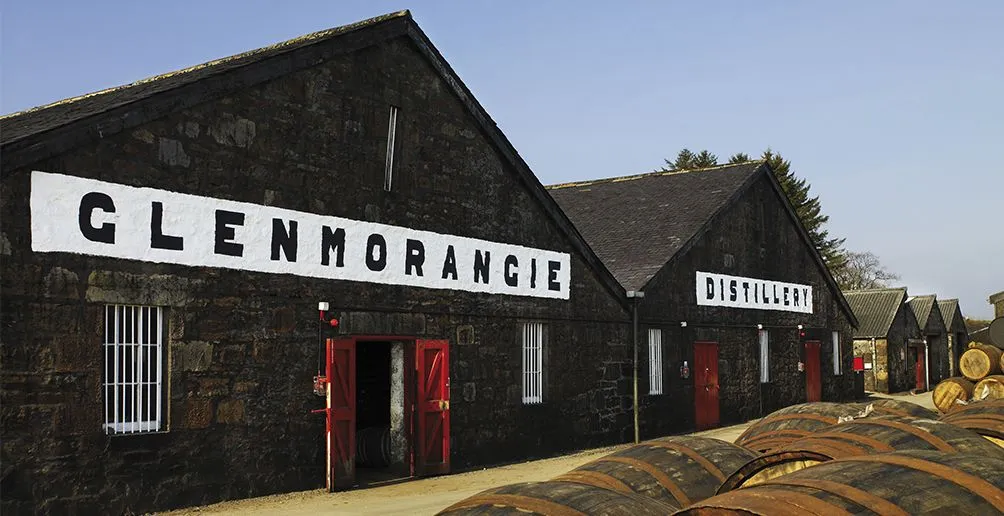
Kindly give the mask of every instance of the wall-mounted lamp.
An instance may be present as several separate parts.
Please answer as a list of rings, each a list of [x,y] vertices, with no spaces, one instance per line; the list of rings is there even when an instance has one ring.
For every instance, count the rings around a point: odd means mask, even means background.
[[[633,291],[627,291],[626,293],[626,297],[631,298],[644,298],[644,292],[642,291],[635,291],[631,290]]]
[[[802,324],[798,324],[797,327],[798,330],[802,330],[803,329],[803,325]]]
[[[757,324],[757,328],[758,330],[762,330],[763,329],[763,325],[761,324]]]
[[[327,302],[319,302],[318,305],[318,309],[321,311],[327,311],[329,308],[329,303]]]
[[[687,322],[685,321],[681,321],[680,324],[681,327],[687,327]]]

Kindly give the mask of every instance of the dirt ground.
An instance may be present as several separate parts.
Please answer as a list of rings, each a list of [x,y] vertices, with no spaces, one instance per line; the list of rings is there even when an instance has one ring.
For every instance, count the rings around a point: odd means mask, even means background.
[[[615,446],[585,451],[563,456],[462,473],[422,479],[389,485],[336,493],[328,493],[322,489],[227,502],[163,513],[171,516],[194,515],[278,515],[303,516],[319,514],[336,514],[348,516],[367,515],[431,515],[456,502],[489,488],[517,482],[547,480],[595,459],[631,445],[624,444]],[[716,438],[733,442],[752,422],[690,434]],[[905,394],[895,395],[872,394],[873,397],[886,397],[909,401],[934,410],[930,392],[916,395]]]

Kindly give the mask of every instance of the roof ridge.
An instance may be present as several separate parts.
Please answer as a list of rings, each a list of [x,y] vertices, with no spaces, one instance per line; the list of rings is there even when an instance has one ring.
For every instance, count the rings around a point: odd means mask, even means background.
[[[411,16],[410,10],[405,9],[373,17],[345,25],[324,29],[240,53],[215,59],[176,70],[154,75],[128,83],[110,87],[58,100],[19,111],[0,116],[1,121],[61,105],[75,102],[88,98],[103,95],[163,79],[169,77],[188,73],[198,70],[246,58],[256,54],[288,47],[311,40],[317,40],[337,34],[343,33],[391,19]]]
[[[849,290],[843,291],[845,295],[850,294],[861,293],[882,292],[901,291],[905,291],[908,289],[905,287],[888,287],[886,288],[879,288],[863,289]]]
[[[757,163],[765,163],[765,160],[751,160],[738,163],[730,163],[700,168],[670,171],[666,170],[660,170],[638,174],[603,178],[545,185],[548,190],[610,183],[641,179],[649,177],[677,175],[695,172],[704,172],[718,170],[726,168],[735,167]]]

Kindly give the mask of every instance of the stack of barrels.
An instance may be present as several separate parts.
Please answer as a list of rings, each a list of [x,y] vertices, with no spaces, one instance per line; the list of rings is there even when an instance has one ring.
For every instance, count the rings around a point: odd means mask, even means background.
[[[753,423],[734,443],[708,437],[674,436],[640,442],[542,482],[523,482],[486,490],[441,510],[441,515],[547,515],[752,514],[758,515],[815,514],[1004,514],[1004,399],[965,407],[939,419],[935,412],[908,402],[888,399],[862,403],[807,403],[781,409]]]
[[[935,406],[943,413],[949,413],[967,404],[993,400],[1004,399],[1004,353],[1001,348],[1004,342],[991,344],[970,341],[967,350],[960,356],[958,369],[962,376],[948,378],[938,383],[932,391],[932,395]]]

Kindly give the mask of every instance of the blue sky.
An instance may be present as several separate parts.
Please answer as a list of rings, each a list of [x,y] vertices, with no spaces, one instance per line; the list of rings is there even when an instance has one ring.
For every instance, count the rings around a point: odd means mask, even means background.
[[[783,154],[820,197],[832,234],[846,238],[849,249],[874,251],[914,294],[936,293],[942,298],[959,297],[966,315],[990,318],[989,294],[1004,289],[1004,166],[998,157],[1004,133],[1004,2],[972,0],[953,4],[921,0],[822,2],[715,0],[704,1],[544,2],[514,1],[244,1],[90,2],[39,0],[7,3],[2,8],[2,73],[0,111],[7,113],[253,49],[315,31],[407,8],[545,184],[650,171],[684,147],[710,150],[723,159],[740,150],[755,156],[768,146]]]

